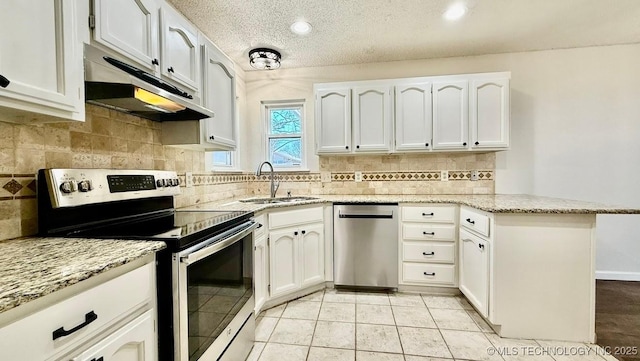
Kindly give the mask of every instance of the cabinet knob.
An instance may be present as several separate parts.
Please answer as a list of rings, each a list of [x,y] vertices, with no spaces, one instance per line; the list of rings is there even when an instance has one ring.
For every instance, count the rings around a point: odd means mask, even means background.
[[[356,148],[359,149],[360,147],[361,146],[357,145]]]
[[[426,272],[424,272],[422,273],[426,276],[434,276],[436,275],[435,272],[430,273]]]
[[[10,81],[5,77],[1,75],[0,76],[0,87],[5,88],[10,84]]]
[[[347,149],[349,149],[349,146],[344,147]]]
[[[297,230],[296,232],[295,230],[294,235],[297,236],[298,234]]]
[[[479,142],[477,141],[473,144],[478,145],[479,145]]]
[[[486,247],[482,244],[477,245],[480,247],[478,248],[482,250]]]
[[[214,135],[213,135],[209,136],[210,141],[211,140],[214,140],[215,139]]]
[[[173,67],[170,67],[166,70],[169,71],[167,72],[174,73],[174,71]],[[466,146],[466,143],[465,144]]]
[[[428,147],[429,147],[429,143],[425,143],[425,146]]]
[[[159,65],[159,63],[158,59],[154,58],[151,63],[153,64],[151,65]]]
[[[467,143],[465,142],[463,142],[463,146],[467,146]]]
[[[307,231],[303,230],[300,232],[304,235],[306,232]]]

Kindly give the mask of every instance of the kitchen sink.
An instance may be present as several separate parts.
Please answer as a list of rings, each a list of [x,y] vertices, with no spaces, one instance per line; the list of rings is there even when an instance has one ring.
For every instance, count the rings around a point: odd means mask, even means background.
[[[317,197],[299,196],[293,196],[291,197],[267,198],[255,198],[243,199],[239,202],[248,203],[261,204],[284,203],[289,203],[303,201],[319,199]]]

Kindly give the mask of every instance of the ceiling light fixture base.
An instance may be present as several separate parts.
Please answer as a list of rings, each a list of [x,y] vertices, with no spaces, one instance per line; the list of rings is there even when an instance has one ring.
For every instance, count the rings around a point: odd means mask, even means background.
[[[268,48],[257,48],[250,51],[249,54],[250,65],[254,68],[260,70],[272,70],[280,68],[281,55],[278,51]]]

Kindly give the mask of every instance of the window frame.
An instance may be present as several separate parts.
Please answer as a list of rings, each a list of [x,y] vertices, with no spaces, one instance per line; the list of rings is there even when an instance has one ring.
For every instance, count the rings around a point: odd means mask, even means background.
[[[264,135],[263,140],[264,144],[263,151],[264,159],[272,163],[275,171],[306,171],[307,170],[306,134],[306,129],[305,124],[306,114],[305,99],[293,99],[295,100],[271,101],[262,101],[262,112]],[[300,137],[300,165],[296,166],[279,166],[273,163],[270,157],[270,140],[281,138],[296,138]],[[293,108],[300,108],[300,133],[280,134],[271,134],[271,110],[276,109],[290,109]]]
[[[207,159],[205,159],[205,171],[210,172],[237,172],[241,171],[238,166],[238,150],[236,149],[235,151],[231,150],[221,150],[207,151],[206,154]],[[213,152],[230,152],[230,157],[231,165],[227,166],[228,165],[218,165],[214,164],[213,159]]]

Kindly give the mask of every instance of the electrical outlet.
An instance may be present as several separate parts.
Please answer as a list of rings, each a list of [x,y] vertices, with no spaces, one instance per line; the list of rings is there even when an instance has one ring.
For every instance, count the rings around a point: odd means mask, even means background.
[[[362,172],[360,171],[356,171],[354,175],[355,182],[362,182]]]
[[[472,170],[471,173],[470,180],[473,181],[478,181],[479,179],[478,174],[478,170]]]
[[[193,187],[193,176],[192,172],[186,172],[185,177],[185,186],[188,187]]]
[[[331,181],[331,172],[322,172],[320,173],[321,177],[321,182],[324,183],[330,183]]]
[[[442,170],[440,176],[440,180],[443,181],[448,181],[449,179],[448,171],[444,170]]]

